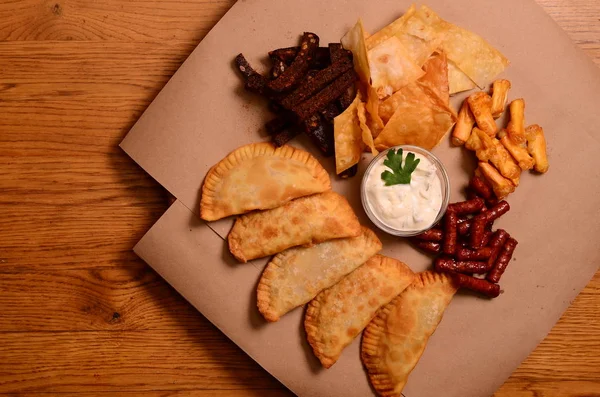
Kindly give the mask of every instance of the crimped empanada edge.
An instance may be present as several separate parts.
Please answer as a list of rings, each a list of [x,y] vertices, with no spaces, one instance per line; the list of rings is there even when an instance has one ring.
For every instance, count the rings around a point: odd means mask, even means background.
[[[364,330],[361,343],[361,360],[367,371],[368,376],[372,385],[379,394],[384,397],[394,397],[401,396],[394,391],[395,388],[393,380],[389,372],[383,370],[382,361],[377,355],[380,338],[385,332],[385,325],[389,314],[400,298],[400,294],[379,310],[375,317],[371,321]]]
[[[257,306],[259,311],[268,322],[275,322],[280,319],[280,315],[273,306],[271,283],[272,276],[274,276],[278,268],[280,268],[285,261],[285,259],[288,255],[287,250],[274,256],[265,268],[262,274],[257,287]]]
[[[323,291],[309,303],[306,312],[304,322],[305,331],[307,336],[307,340],[313,350],[314,354],[325,368],[329,368],[338,360],[335,358],[329,357],[324,354],[324,343],[318,336],[319,333],[317,324],[320,313],[321,304],[318,299],[318,297],[327,290]]]
[[[388,317],[392,310],[400,301],[403,293],[407,292],[409,289],[424,288],[435,283],[440,282],[449,294],[454,294],[458,288],[450,275],[440,273],[433,271],[424,271],[426,272],[417,273],[412,283],[401,293],[379,311],[376,316],[365,329],[361,343],[361,360],[367,371],[367,374],[372,385],[382,397],[400,397],[402,394],[395,391],[395,385],[392,377],[389,372],[384,370],[381,359],[377,356],[381,336],[385,334],[385,327]]]
[[[201,218],[207,221],[214,221],[233,214],[223,214],[216,210],[215,205],[217,200],[216,195],[216,191],[221,179],[227,172],[243,162],[266,154],[270,154],[285,158],[296,160],[307,165],[310,171],[323,186],[323,191],[331,190],[331,183],[329,175],[316,158],[306,151],[288,145],[284,145],[279,148],[275,148],[271,143],[265,142],[259,142],[246,145],[236,149],[229,154],[210,169],[203,184],[200,206],[200,214]]]

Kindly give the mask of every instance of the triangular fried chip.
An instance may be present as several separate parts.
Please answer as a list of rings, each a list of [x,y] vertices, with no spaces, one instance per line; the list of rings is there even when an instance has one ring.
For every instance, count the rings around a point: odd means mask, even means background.
[[[443,103],[449,106],[449,92],[448,69],[448,64],[446,55],[443,53],[436,53],[429,57],[423,66],[425,73],[418,81],[418,83],[429,88],[432,91],[441,99]]]
[[[416,9],[415,5],[412,4],[405,14],[388,25],[379,31],[375,33],[366,39],[367,50],[370,50],[388,39],[393,36],[397,34],[398,31],[400,31],[408,19],[415,13]]]
[[[448,63],[445,54],[436,53],[427,60],[423,67],[426,73],[416,82],[430,89],[449,110],[449,86],[447,69]],[[403,92],[398,91],[384,101],[380,104],[378,112],[384,123],[388,122],[396,111],[406,96]]]
[[[359,77],[361,88],[367,99],[367,104],[366,108],[370,115],[373,122],[377,128],[383,128],[383,122],[378,114],[379,102],[376,91],[371,85],[371,73],[369,68],[369,64],[365,40],[366,34],[361,20],[359,19],[355,26],[347,32],[341,41],[344,48],[351,51],[353,55],[354,68]]]
[[[442,19],[434,12],[426,6],[422,6],[415,14],[416,17],[424,21],[428,25],[432,27],[431,31],[438,32],[442,37],[442,42],[439,48],[446,53],[449,59],[453,61],[459,69],[481,88],[482,88],[507,67],[509,63],[508,59],[488,43],[484,39],[472,32],[454,25]]]
[[[454,113],[435,93],[428,88],[418,83],[413,83],[403,88],[393,95],[394,104],[397,104],[397,108],[381,132],[374,141],[377,150],[384,150],[395,145],[409,144],[422,147],[426,149],[431,149],[437,145],[443,137],[454,124],[456,120]]]
[[[341,114],[334,118],[334,133],[335,149],[336,173],[339,174],[356,164],[357,164],[363,151],[363,142],[362,132],[358,118],[358,105],[360,102],[360,96],[357,95],[351,105]]]
[[[369,85],[371,82],[371,77],[365,41],[365,31],[361,20],[359,19],[353,28],[352,28],[342,37],[341,42],[344,48],[351,51],[353,55],[354,68],[359,77],[360,82],[364,85]]]
[[[373,135],[367,123],[367,119],[366,110],[365,104],[363,102],[359,102],[357,106],[357,112],[359,123],[362,133],[362,140],[366,147],[370,148],[372,155],[375,156],[379,153],[378,152],[374,144]]]
[[[400,105],[400,103],[404,95],[401,91],[398,91],[384,101],[379,104],[378,113],[381,118],[386,125]]]
[[[424,73],[420,66],[413,61],[410,53],[405,48],[397,37],[393,36],[372,49],[368,51],[368,60],[370,69],[372,85],[376,90],[379,98],[382,99],[391,95],[398,90],[421,77]]]
[[[448,60],[448,74],[449,86],[450,94],[466,91],[473,89],[478,86],[450,60]]]

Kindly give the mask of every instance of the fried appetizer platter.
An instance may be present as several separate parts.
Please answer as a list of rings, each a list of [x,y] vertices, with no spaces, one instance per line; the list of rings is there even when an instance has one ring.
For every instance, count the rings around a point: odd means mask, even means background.
[[[347,346],[359,335],[375,315],[380,308],[389,302],[409,285],[414,280],[414,274],[406,264],[395,259],[379,255],[376,255],[332,287],[323,291],[310,302],[306,312],[304,323],[308,341],[317,357],[325,368],[329,368],[337,361],[343,350]]]
[[[463,287],[491,300],[501,295],[500,280],[510,263],[518,243],[505,229],[493,229],[494,223],[511,208],[504,198],[516,190],[523,171],[547,172],[549,168],[544,130],[538,125],[525,123],[525,99],[508,100],[512,83],[504,78],[493,81],[509,64],[508,58],[478,35],[446,21],[426,6],[411,6],[403,16],[370,35],[359,19],[338,42],[320,46],[320,38],[313,32],[303,32],[298,46],[277,49],[267,52],[271,63],[268,73],[258,73],[241,53],[234,60],[246,90],[265,98],[274,117],[265,125],[271,143],[253,143],[234,150],[210,169],[204,181],[200,206],[200,217],[208,222],[238,215],[226,239],[230,252],[240,263],[274,255],[264,268],[256,289],[258,310],[267,322],[276,322],[289,311],[306,306],[303,323],[308,343],[325,369],[337,363],[344,349],[363,331],[360,356],[373,389],[383,397],[400,397],[409,377],[457,290]],[[335,155],[335,173],[342,178],[355,176],[366,151],[375,157],[380,151],[399,145],[413,145],[432,150],[451,131],[451,143],[473,152],[478,164],[467,189],[467,200],[449,204],[446,213],[432,228],[409,239],[414,247],[435,257],[432,269],[415,275],[409,266],[397,259],[380,255],[383,245],[373,230],[361,225],[345,197],[332,191],[329,174],[310,153],[285,144],[303,131],[324,157]],[[478,87],[480,91],[468,94],[457,113],[450,105],[450,95]],[[503,127],[496,122],[508,111]]]

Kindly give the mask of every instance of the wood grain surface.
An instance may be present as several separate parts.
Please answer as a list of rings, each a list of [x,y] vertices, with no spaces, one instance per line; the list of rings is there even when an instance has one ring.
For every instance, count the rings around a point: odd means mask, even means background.
[[[0,394],[34,396],[60,395],[82,397],[102,395],[192,396],[283,396],[292,395],[208,322],[130,250],[168,207],[168,195],[116,146],[181,63],[215,23],[234,4],[232,0],[5,0],[0,2]],[[575,301],[549,335],[495,395],[499,397],[600,396],[600,271]],[[537,0],[582,49],[600,66],[600,2],[596,0]]]

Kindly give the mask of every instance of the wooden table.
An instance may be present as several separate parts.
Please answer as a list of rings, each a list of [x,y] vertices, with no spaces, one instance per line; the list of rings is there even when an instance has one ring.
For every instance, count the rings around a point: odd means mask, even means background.
[[[61,393],[81,397],[90,395],[213,396],[275,396],[291,394],[233,344],[134,254],[131,248],[168,207],[168,195],[117,147],[121,139],[198,42],[229,8],[235,0],[3,0],[0,7],[0,394],[52,395]],[[600,396],[600,271],[547,337],[498,392],[496,396]],[[600,66],[600,2],[596,0],[537,0]]]

